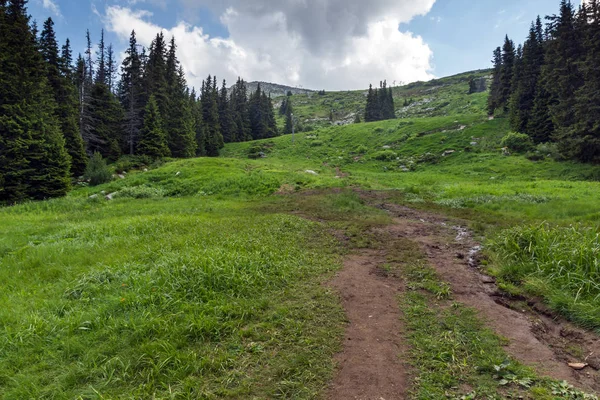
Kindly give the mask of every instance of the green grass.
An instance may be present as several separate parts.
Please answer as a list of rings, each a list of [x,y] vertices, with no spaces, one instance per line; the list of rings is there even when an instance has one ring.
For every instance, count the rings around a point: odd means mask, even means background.
[[[387,191],[396,202],[468,219],[476,231],[490,238],[486,251],[491,255],[491,267],[505,288],[543,298],[554,309],[586,327],[598,329],[597,225],[600,220],[600,167],[544,158],[535,162],[522,155],[503,156],[500,142],[509,130],[506,118],[489,120],[485,112],[486,94],[467,95],[469,75],[486,76],[487,70],[394,89],[399,120],[336,126],[322,120],[313,122],[314,131],[252,143],[228,144],[219,159],[193,159],[167,162],[97,187],[79,187],[66,198],[0,208],[0,378],[1,399],[46,398],[157,398],[206,399],[319,398],[333,371],[332,355],[339,349],[343,318],[338,299],[320,284],[340,266],[339,257],[348,248],[382,248],[382,240],[368,229],[390,223],[387,213],[367,206],[354,189]],[[408,266],[399,272],[406,277],[409,291],[401,301],[412,346],[411,361],[419,373],[413,389],[414,398],[474,398],[473,393],[494,398],[514,392],[535,399],[578,398],[574,390],[541,379],[513,361],[506,365],[501,340],[488,331],[471,310],[452,301],[450,287],[439,280],[409,243],[394,239],[397,252],[388,261]],[[303,119],[327,118],[332,107],[338,119],[364,108],[364,91],[293,96],[295,111]],[[258,145],[268,158],[250,160]],[[513,376],[500,390],[497,375]],[[521,377],[534,379],[531,389],[519,384]],[[132,163],[126,160],[115,167],[120,171]],[[414,99],[411,106],[403,107],[404,98]],[[341,237],[347,247],[341,247],[335,236]],[[111,202],[104,199],[105,194],[114,194]]]
[[[337,348],[342,315],[336,300],[319,285],[323,275],[338,268],[333,241],[318,224],[295,216],[257,212],[252,203],[195,198],[117,201],[84,205],[75,198],[1,209],[0,276],[4,284],[0,299],[0,397],[5,399],[50,398],[314,398],[332,374],[332,355]]]

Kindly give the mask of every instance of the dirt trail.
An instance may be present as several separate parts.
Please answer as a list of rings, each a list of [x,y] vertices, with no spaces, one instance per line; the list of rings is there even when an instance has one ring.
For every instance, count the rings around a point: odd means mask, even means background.
[[[386,228],[388,232],[397,237],[406,237],[418,243],[428,256],[429,262],[437,271],[443,280],[451,285],[454,299],[477,310],[486,323],[498,334],[508,339],[508,345],[504,348],[512,357],[534,368],[541,375],[568,382],[584,390],[600,393],[600,337],[593,333],[577,328],[561,318],[554,316],[538,303],[521,299],[511,299],[504,296],[498,289],[494,280],[477,269],[477,253],[480,245],[473,240],[468,230],[445,217],[396,205],[386,204],[382,206],[394,216],[394,224]],[[570,368],[568,363],[588,362],[591,366],[579,372]]]
[[[401,284],[395,279],[387,278],[380,268],[385,262],[385,252],[372,250],[368,250],[346,258],[343,268],[330,284],[341,294],[349,323],[345,335],[344,350],[335,358],[340,368],[326,398],[334,400],[391,400],[404,398],[407,386],[406,368],[401,362],[401,355],[404,350],[401,335],[401,325],[397,299]]]
[[[577,328],[558,317],[554,316],[538,303],[521,299],[510,299],[500,293],[493,279],[481,273],[477,266],[478,244],[464,227],[446,217],[388,203],[374,194],[362,194],[371,205],[387,210],[395,220],[393,224],[379,229],[388,236],[409,239],[419,245],[442,278],[451,285],[454,299],[477,310],[489,327],[508,340],[506,351],[514,358],[536,369],[540,375],[566,381],[585,391],[600,393],[600,336]],[[407,368],[402,362],[402,355],[406,348],[401,335],[402,329],[397,299],[403,284],[398,278],[387,277],[380,267],[387,261],[385,250],[365,250],[346,259],[343,268],[330,284],[340,292],[349,321],[343,351],[337,356],[338,372],[327,395],[327,399],[388,400],[405,398],[409,383]],[[568,362],[585,362],[590,366],[580,372],[568,367]]]

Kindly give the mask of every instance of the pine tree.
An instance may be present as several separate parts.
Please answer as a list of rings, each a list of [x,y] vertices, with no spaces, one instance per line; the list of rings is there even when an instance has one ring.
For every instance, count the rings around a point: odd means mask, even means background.
[[[202,104],[197,98],[196,92],[192,90],[192,94],[190,96],[190,103],[193,114],[194,120],[194,126],[196,145],[196,156],[206,156],[206,136],[205,129],[203,121],[203,115]]]
[[[113,47],[110,43],[107,48],[106,72],[107,85],[110,91],[114,93],[115,87],[115,83],[117,79],[117,70]]]
[[[560,15],[549,17],[549,32],[550,38],[548,43],[544,66],[542,72],[546,85],[545,89],[550,95],[549,109],[553,124],[556,129],[554,137],[559,143],[562,152],[566,155],[571,153],[569,141],[572,126],[575,122],[575,112],[576,92],[583,84],[583,80],[579,70],[578,65],[583,57],[582,38],[576,27],[575,13],[570,1],[562,0],[560,7]]]
[[[99,83],[93,85],[90,97],[90,103],[88,109],[92,123],[87,139],[87,149],[89,153],[99,152],[104,158],[115,161],[121,154],[120,138],[123,136],[122,129],[124,116],[122,108],[119,102],[109,90],[107,85]]]
[[[600,72],[598,68],[600,60],[600,3],[596,0],[591,0],[588,6],[580,9],[580,19],[584,18],[582,14],[586,12],[587,25],[583,34],[583,46],[585,50],[585,55],[579,67],[584,80],[583,86],[577,90],[574,110],[575,122],[572,128],[569,140],[569,155],[583,162],[600,162]]]
[[[493,80],[490,89],[490,93],[488,99],[488,113],[492,116],[500,106],[501,98],[501,88],[502,66],[502,50],[499,46],[494,50],[493,57]]]
[[[217,98],[217,90],[214,84],[215,82],[210,75],[204,83],[203,81],[201,98],[202,108],[202,118],[204,130],[205,154],[210,157],[215,157],[219,155],[219,151],[223,146],[223,139],[220,128]]]
[[[12,203],[26,199],[44,199],[65,195],[70,187],[70,158],[65,148],[64,141],[55,113],[56,104],[47,80],[45,65],[27,15],[26,0],[11,0],[5,8],[4,1],[0,9],[1,28],[0,43],[0,144],[0,202]]]
[[[137,149],[138,153],[155,158],[167,157],[171,155],[167,142],[166,134],[163,129],[163,124],[155,97],[151,96],[146,107],[144,115],[144,124],[141,131],[139,143]]]
[[[152,94],[155,96],[161,114],[165,117],[168,115],[168,91],[167,74],[166,51],[166,46],[163,34],[161,33],[156,36],[151,45],[150,50],[144,71],[144,84],[145,96],[146,102]]]
[[[249,109],[249,102],[246,83],[239,77],[233,89],[230,98],[230,104],[236,129],[237,129],[236,136],[236,140],[240,142],[246,141],[252,139],[252,132]]]
[[[257,89],[250,97],[249,104],[249,109],[251,125],[251,134],[253,140],[263,139],[268,137],[268,133],[267,120],[264,114],[264,108],[262,105],[262,91],[261,86],[262,85],[258,84]]]
[[[502,49],[502,62],[500,74],[499,102],[498,107],[503,109],[504,112],[508,111],[509,101],[512,94],[512,87],[515,62],[516,58],[514,42],[506,36],[505,38],[505,42]]]
[[[145,99],[144,101],[143,69],[141,57],[138,51],[138,45],[135,31],[132,31],[126,55],[121,66],[121,81],[119,82],[118,95],[121,105],[125,111],[124,126],[125,134],[121,142],[121,146],[123,151],[133,155],[135,152],[139,138],[139,133],[142,127]]]
[[[102,29],[101,33],[101,37],[100,41],[98,45],[98,53],[96,77],[95,83],[99,84],[108,85],[107,75],[106,52],[105,42],[104,37],[104,30]]]
[[[195,139],[196,133],[194,127],[195,121],[193,111],[190,105],[189,98],[189,94],[183,68],[179,67],[177,74],[177,80],[171,94],[169,101],[171,105],[171,114],[169,117],[171,122],[168,134],[168,143],[173,157],[184,158],[193,157],[196,153],[197,144]]]
[[[42,55],[46,63],[46,75],[53,92],[56,104],[55,115],[59,121],[60,127],[66,143],[66,148],[71,158],[71,173],[74,177],[83,175],[87,162],[83,140],[80,134],[78,126],[78,111],[76,90],[70,78],[70,46],[68,40],[63,49],[63,56],[59,57],[58,45],[55,38],[54,23],[50,17],[44,24],[40,40],[40,47]]]
[[[229,143],[237,141],[236,138],[236,127],[233,119],[232,112],[232,107],[229,99],[228,92],[225,79],[223,80],[221,89],[218,100],[219,116],[219,121],[224,142]]]
[[[367,98],[367,102],[365,112],[365,116],[364,118],[365,122],[371,122],[379,120],[379,113],[378,98],[377,91],[372,89],[374,88],[370,84]]]
[[[513,83],[514,91],[511,98],[510,109],[510,114],[511,126],[514,131],[529,133],[529,123],[533,110],[536,93],[540,79],[541,69],[544,62],[544,48],[541,19],[538,17],[535,24],[531,25],[529,36],[524,45],[522,59],[518,67],[520,71],[515,71],[516,78]]]

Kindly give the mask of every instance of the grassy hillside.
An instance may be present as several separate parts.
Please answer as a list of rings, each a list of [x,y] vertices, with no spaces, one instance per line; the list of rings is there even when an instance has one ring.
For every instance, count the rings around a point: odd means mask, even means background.
[[[450,77],[430,81],[395,87],[393,91],[397,116],[401,118],[412,117],[426,117],[465,114],[484,114],[486,106],[487,94],[483,93],[469,95],[469,80],[473,78],[488,77],[491,71],[485,70],[470,72]],[[335,125],[343,125],[353,123],[357,112],[363,119],[367,90],[353,91],[327,92],[322,96],[317,92],[302,94],[295,94],[291,97],[295,115],[300,125],[300,130],[308,130]],[[274,97],[274,106],[278,110],[283,97]],[[279,116],[279,123],[282,127],[284,123],[283,117]],[[330,112],[333,112],[333,121],[330,120]],[[374,87],[379,87],[378,83],[374,81]],[[405,102],[411,103],[405,106]]]
[[[467,95],[469,75],[485,76],[485,71],[395,89],[397,113],[407,118],[375,123],[338,126],[315,120],[314,131],[257,142],[226,145],[221,158],[173,161],[149,171],[129,171],[126,177],[98,187],[80,187],[63,199],[0,208],[0,277],[4,285],[0,297],[0,397],[4,399],[45,398],[183,398],[187,399],[320,398],[334,368],[332,357],[340,345],[344,317],[336,296],[320,284],[341,265],[339,257],[345,250],[331,232],[343,231],[352,249],[370,245],[366,228],[390,222],[386,213],[366,206],[351,189],[389,190],[396,202],[467,218],[477,232],[486,235],[491,268],[506,291],[538,295],[557,311],[590,328],[600,330],[597,256],[600,171],[596,166],[554,161],[543,148],[534,156],[502,154],[500,140],[509,131],[506,119],[489,120],[484,109],[486,94]],[[327,117],[332,106],[343,117],[360,109],[364,92],[293,95],[297,115],[305,120]],[[466,337],[485,337],[496,360],[506,356],[497,337],[483,328],[471,311],[461,310],[459,318],[444,310],[447,321],[461,321]],[[432,393],[448,393],[461,399],[462,368],[441,380],[432,372],[420,381],[435,386]],[[507,393],[498,388],[492,372],[479,372],[468,384],[485,381],[486,393]],[[476,363],[490,363],[472,343],[452,344]],[[435,338],[441,326],[433,314],[426,320],[415,319],[409,329],[427,328]],[[415,351],[434,352],[438,343],[419,343],[414,332]],[[429,306],[415,296],[410,309],[417,315]],[[413,98],[413,106],[403,107],[400,99]],[[416,355],[414,359],[431,360],[430,353]],[[525,398],[551,399],[532,393]],[[250,159],[261,151],[267,158]]]

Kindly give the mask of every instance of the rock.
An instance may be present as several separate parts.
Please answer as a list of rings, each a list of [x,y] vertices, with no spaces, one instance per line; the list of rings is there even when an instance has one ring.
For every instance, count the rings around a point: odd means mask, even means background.
[[[98,194],[94,194],[94,195],[89,196],[89,199],[95,199],[99,197],[99,196]]]
[[[471,146],[475,146],[478,145],[478,142],[471,142],[470,144]]]
[[[391,149],[391,146],[387,145],[386,145],[381,148],[385,149]]]
[[[179,171],[174,175],[178,176],[181,175],[181,172]]]
[[[454,151],[456,150],[449,150],[445,151],[442,155],[444,157],[448,156],[456,152]]]
[[[467,126],[463,125],[462,124],[459,128],[460,131],[461,129],[461,131],[467,128]]]
[[[106,195],[106,190],[105,192],[104,190],[100,192],[100,194],[105,195]]]
[[[312,170],[307,170],[304,172],[312,175],[318,175],[318,173]]]
[[[149,169],[145,168],[144,167],[143,172],[148,172],[148,170]]]
[[[124,179],[125,179],[125,176],[121,174],[117,175],[119,177],[117,178]]]
[[[113,200],[114,196],[117,193],[111,193],[105,196],[106,200]]]
[[[589,364],[585,363],[569,363],[568,366],[573,369],[576,370],[582,370],[586,368]]]
[[[495,279],[492,277],[485,275],[481,277],[481,282],[485,284],[492,284],[496,283]]]
[[[496,118],[493,116],[489,116],[488,119],[490,121],[494,120]]]

